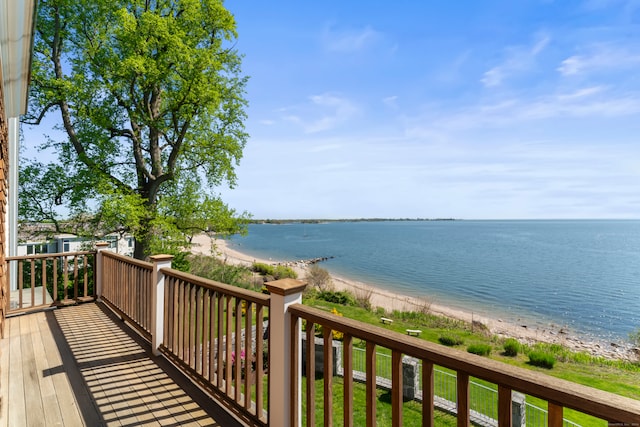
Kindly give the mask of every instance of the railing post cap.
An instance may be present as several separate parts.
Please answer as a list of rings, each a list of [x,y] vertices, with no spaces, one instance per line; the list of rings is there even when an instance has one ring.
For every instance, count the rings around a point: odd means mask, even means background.
[[[307,286],[307,282],[301,280],[289,278],[283,279],[264,283],[268,291],[275,294],[285,296],[293,294],[298,292],[302,292]]]
[[[98,248],[103,248],[109,246],[109,242],[101,241],[100,242],[96,242],[95,245]]]
[[[149,257],[152,262],[159,262],[172,260],[174,257],[173,255],[165,254],[159,254],[157,255],[153,255]]]

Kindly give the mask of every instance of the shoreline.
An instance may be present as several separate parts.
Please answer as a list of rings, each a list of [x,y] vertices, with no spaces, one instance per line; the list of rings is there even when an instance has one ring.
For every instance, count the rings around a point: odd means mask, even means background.
[[[561,327],[553,325],[520,325],[497,318],[493,318],[440,304],[428,298],[419,298],[404,295],[349,278],[331,275],[335,290],[348,291],[355,294],[360,293],[371,294],[371,307],[381,307],[390,312],[394,310],[405,311],[415,310],[428,306],[431,313],[466,322],[480,322],[489,329],[491,334],[504,338],[514,338],[524,344],[530,345],[538,342],[562,345],[574,351],[583,352],[608,359],[634,361],[637,357],[629,343],[610,343],[586,340],[572,334]],[[193,238],[191,253],[214,256],[230,264],[249,266],[256,262],[274,265],[286,265],[293,268],[301,280],[306,276],[308,265],[303,261],[293,261],[258,258],[243,253],[232,247],[227,240],[213,238],[205,234],[201,234]]]

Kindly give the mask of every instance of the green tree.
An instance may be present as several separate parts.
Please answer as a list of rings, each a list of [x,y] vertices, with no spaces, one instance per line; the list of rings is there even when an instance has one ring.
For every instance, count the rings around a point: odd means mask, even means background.
[[[218,0],[40,0],[33,59],[30,110],[24,121],[36,125],[50,112],[57,112],[65,137],[63,141],[49,139],[42,148],[54,148],[58,154],[58,166],[52,170],[60,180],[50,195],[55,204],[40,203],[46,208],[62,204],[72,215],[91,210],[94,226],[106,231],[124,229],[135,237],[135,256],[142,259],[157,247],[178,249],[187,246],[194,233],[203,230],[231,233],[242,230],[248,218],[246,213],[239,214],[224,203],[215,189],[224,184],[234,187],[236,180],[235,171],[247,138],[243,125],[246,103],[244,96],[247,78],[240,74],[241,57],[235,49],[236,32],[234,16]],[[47,178],[51,187],[50,166],[33,164],[28,179]],[[24,207],[22,214],[35,213]]]

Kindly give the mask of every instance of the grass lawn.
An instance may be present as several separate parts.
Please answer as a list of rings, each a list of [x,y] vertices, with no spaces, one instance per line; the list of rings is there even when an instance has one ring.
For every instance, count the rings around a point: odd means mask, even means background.
[[[391,397],[389,392],[378,388],[376,406],[376,427],[391,426]],[[333,380],[333,425],[343,425],[343,412],[344,408],[343,401],[343,379],[336,376]],[[421,403],[416,401],[408,401],[403,404],[403,426],[422,426],[422,416]],[[324,425],[324,412],[323,391],[324,383],[323,379],[316,379],[315,384],[316,389],[315,404],[315,425]],[[456,417],[442,412],[437,411],[434,418],[436,426],[455,427],[457,423]],[[355,403],[353,418],[355,426],[362,426],[366,425],[365,405]],[[355,381],[353,392],[354,402],[366,402],[366,386]],[[304,397],[306,392],[306,379],[303,378],[302,393],[303,397],[302,422],[303,426],[307,426],[306,411],[306,401]]]
[[[305,299],[305,304],[328,311],[335,309],[345,317],[382,327],[404,334],[406,329],[422,329],[420,338],[436,343],[442,335],[453,335],[464,343],[455,347],[464,352],[470,344],[488,344],[493,347],[489,358],[527,369],[532,369],[553,376],[613,393],[640,400],[640,364],[607,360],[582,353],[574,353],[558,345],[541,345],[536,348],[553,354],[557,361],[552,370],[531,366],[528,362],[528,357],[521,353],[516,358],[503,355],[502,340],[489,334],[484,330],[471,331],[469,324],[426,313],[389,313],[367,310],[359,307],[340,305],[313,298]],[[607,426],[606,422],[565,408],[565,418],[584,426]],[[410,425],[413,410],[420,412],[420,404],[416,403],[415,409],[405,403],[405,425]],[[546,402],[528,396],[526,401],[546,410]],[[393,319],[393,324],[382,324],[380,320],[382,316]],[[381,405],[385,391],[379,390],[378,405]],[[382,354],[390,354],[389,350],[379,347],[375,350]],[[384,407],[380,415],[379,425],[385,421]],[[342,406],[340,402],[334,402],[335,411],[341,410]],[[482,383],[495,389],[496,385]],[[359,346],[357,338],[354,342],[354,347]],[[436,425],[448,425],[443,421]],[[322,397],[322,387],[318,391]],[[525,351],[531,349],[525,346]],[[358,396],[354,390],[354,397]],[[364,400],[364,394],[360,397]],[[341,397],[341,386],[339,392]]]

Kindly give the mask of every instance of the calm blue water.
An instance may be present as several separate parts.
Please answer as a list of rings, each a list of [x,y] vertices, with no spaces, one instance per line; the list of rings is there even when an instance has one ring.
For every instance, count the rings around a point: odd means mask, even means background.
[[[336,257],[320,264],[332,273],[412,296],[426,296],[438,303],[464,309],[484,316],[544,327],[549,324],[568,327],[576,334],[601,340],[627,340],[628,333],[640,326],[640,221],[552,221],[474,221],[358,222],[311,224],[250,225],[248,237],[233,237],[232,243],[239,251],[259,257],[286,261],[326,256]]]

